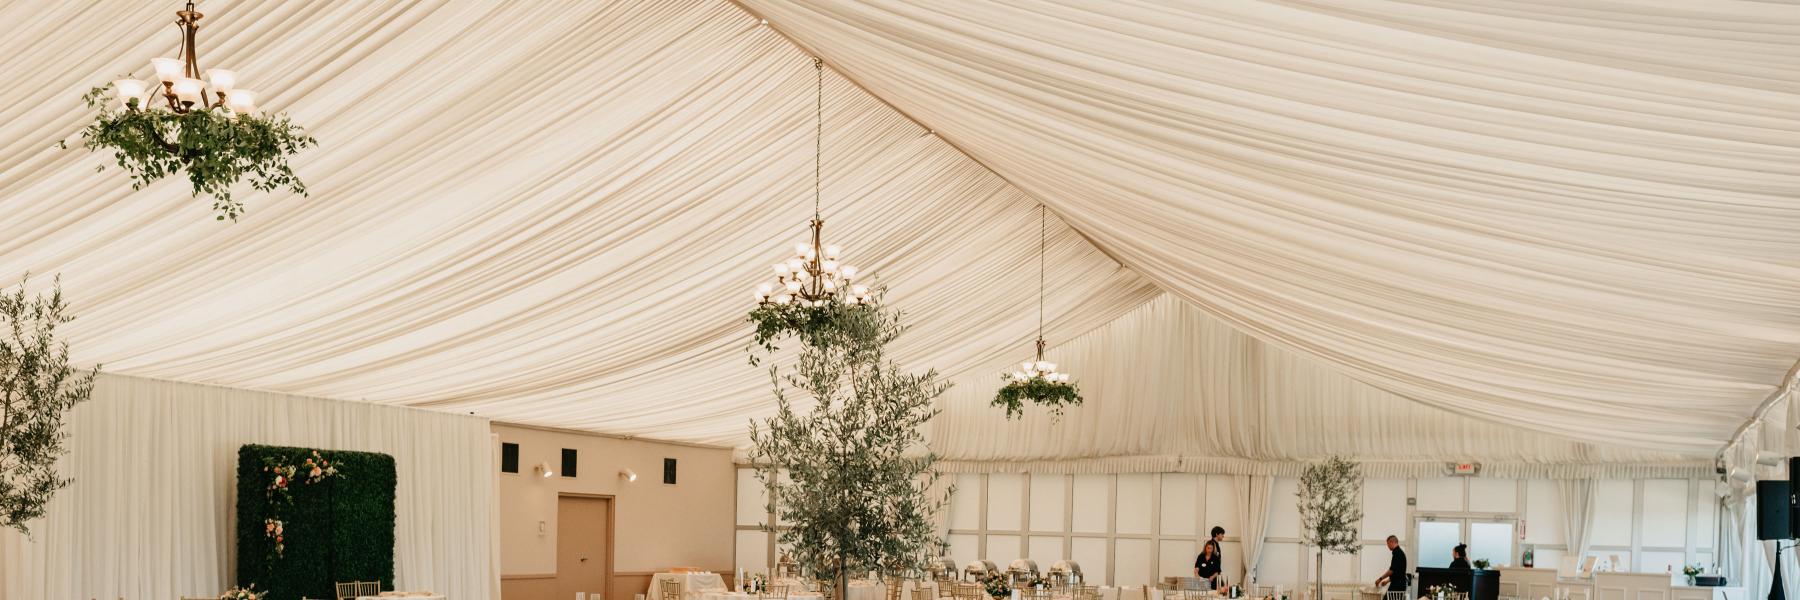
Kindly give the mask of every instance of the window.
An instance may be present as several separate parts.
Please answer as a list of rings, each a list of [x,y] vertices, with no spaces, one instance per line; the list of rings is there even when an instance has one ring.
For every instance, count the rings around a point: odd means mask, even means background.
[[[519,473],[519,446],[515,443],[502,443],[501,471],[507,473]]]
[[[663,484],[676,484],[677,480],[677,459],[673,458],[665,458],[663,462]]]

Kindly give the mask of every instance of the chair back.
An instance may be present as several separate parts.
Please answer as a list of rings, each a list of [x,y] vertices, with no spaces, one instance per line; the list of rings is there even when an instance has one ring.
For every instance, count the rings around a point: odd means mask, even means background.
[[[941,577],[936,580],[937,595],[939,598],[952,597],[957,584],[956,580],[945,577]]]
[[[1047,589],[1032,588],[1028,587],[1021,590],[1021,597],[1030,600],[1053,600],[1052,591]]]
[[[911,600],[935,600],[935,596],[932,591],[932,590],[922,585],[917,585],[912,591]]]
[[[352,599],[358,596],[360,582],[337,582],[335,585],[335,594],[337,600],[347,600]]]
[[[964,582],[959,582],[955,585],[953,595],[956,600],[983,600],[984,593],[983,588],[980,584]]]
[[[681,583],[673,579],[665,579],[660,582],[659,593],[659,600],[680,600],[681,592]]]
[[[381,593],[381,583],[378,579],[377,581],[359,582],[357,593],[358,596],[379,596]]]
[[[786,583],[770,583],[766,585],[766,590],[762,595],[765,599],[776,600],[786,600],[790,594],[790,584]]]
[[[1093,585],[1082,584],[1076,588],[1074,596],[1076,600],[1100,600],[1100,593],[1098,587]]]
[[[902,594],[904,586],[904,580],[898,577],[885,577],[881,579],[884,586],[884,596],[885,600],[902,600]]]

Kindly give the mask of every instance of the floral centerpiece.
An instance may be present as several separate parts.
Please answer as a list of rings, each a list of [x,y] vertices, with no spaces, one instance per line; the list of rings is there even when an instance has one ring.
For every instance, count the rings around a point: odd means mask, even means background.
[[[1692,586],[1697,583],[1697,576],[1704,571],[1699,565],[1685,565],[1682,572],[1686,579],[1687,585]]]
[[[258,592],[254,590],[254,584],[252,584],[246,588],[231,588],[219,597],[219,600],[263,600],[265,592]]]
[[[993,598],[1009,598],[1013,592],[1008,577],[1004,574],[989,574],[983,579],[982,584],[987,595]]]
[[[1491,563],[1488,559],[1476,559],[1473,563],[1474,568],[1477,569],[1484,570],[1488,569]]]
[[[747,593],[756,594],[761,594],[768,591],[768,582],[763,574],[750,574],[746,578],[743,584],[743,591]]]
[[[1428,587],[1424,590],[1425,594],[1420,598],[1424,600],[1443,600],[1457,594],[1459,590],[1454,584],[1447,583]]]

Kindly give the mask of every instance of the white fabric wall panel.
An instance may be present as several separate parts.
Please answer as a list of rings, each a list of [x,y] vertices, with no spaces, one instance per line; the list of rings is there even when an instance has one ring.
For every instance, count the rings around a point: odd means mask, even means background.
[[[1152,557],[1152,548],[1150,540],[1142,539],[1121,539],[1115,540],[1115,560],[1113,581],[1115,585],[1126,586],[1138,586],[1156,582],[1154,575],[1156,566]]]
[[[1301,559],[1301,545],[1293,542],[1269,542],[1263,553],[1257,572],[1258,582],[1267,585],[1283,585],[1291,588],[1300,582],[1302,570]]]
[[[1162,475],[1161,484],[1161,514],[1160,533],[1168,535],[1196,535],[1200,510],[1198,487],[1198,476],[1191,474],[1171,473]]]
[[[1589,546],[1602,545],[1625,546],[1631,544],[1631,536],[1634,495],[1634,486],[1631,480],[1603,480],[1598,483],[1595,498],[1595,507]],[[1604,558],[1610,551],[1602,551],[1598,554]]]
[[[1381,538],[1389,534],[1399,534],[1408,527],[1405,521],[1407,480],[1397,479],[1371,479],[1364,482],[1364,501],[1363,506],[1364,516],[1361,535],[1365,539]]]
[[[1067,477],[1063,475],[1039,474],[1031,474],[1030,479],[1029,500],[1030,504],[1029,519],[1029,528],[1034,531],[1066,531]],[[1045,565],[1039,566],[1048,569]]]
[[[980,540],[978,535],[972,534],[949,534],[947,538],[950,555],[957,563],[959,569],[973,561],[982,559],[979,549]]]
[[[1416,486],[1417,507],[1419,511],[1461,512],[1464,508],[1464,480],[1457,478],[1418,479]]]
[[[758,525],[765,525],[768,519],[767,504],[768,495],[765,487],[757,478],[753,469],[736,469],[736,499],[736,524],[749,526]]]
[[[1153,515],[1153,474],[1123,474],[1117,476],[1116,512],[1117,516],[1116,532],[1128,534],[1151,534]]]
[[[1275,480],[1271,497],[1271,504],[1267,537],[1274,538],[1295,538],[1300,536],[1300,520],[1297,509],[1297,491],[1298,483],[1296,479],[1282,477]]]
[[[1387,570],[1391,554],[1384,544],[1370,544],[1362,547],[1359,559],[1360,568],[1358,582],[1373,582],[1383,573]],[[1365,531],[1363,537],[1368,538],[1378,537]],[[1409,564],[1409,568],[1416,568],[1417,564]]]
[[[983,475],[977,474],[959,474],[955,476],[954,487],[950,505],[949,528],[957,530],[974,530],[979,528],[983,511],[981,500]]]
[[[1525,525],[1525,542],[1535,544],[1548,544],[1555,545],[1567,543],[1563,513],[1563,501],[1556,482],[1548,480],[1529,480],[1527,484],[1527,507],[1524,515]],[[1547,561],[1540,550],[1534,558],[1534,563],[1554,567],[1558,563]]]
[[[1651,573],[1664,572],[1680,573],[1685,564],[1685,553],[1681,552],[1651,551],[1644,551],[1639,559],[1639,563],[1634,567],[1634,571]]]
[[[1206,499],[1199,535],[1206,536],[1213,526],[1221,526],[1228,530],[1228,536],[1236,537],[1243,533],[1238,525],[1241,521],[1238,490],[1232,477],[1227,475],[1207,475],[1204,493]],[[1282,495],[1276,494],[1272,496],[1271,503],[1283,503]]]
[[[1106,576],[1109,572],[1110,558],[1106,538],[1082,537],[1073,537],[1071,541],[1071,558],[1075,560],[1082,566],[1084,573],[1094,582],[1113,582]]]
[[[1695,504],[1696,508],[1695,517],[1698,521],[1698,527],[1696,543],[1699,548],[1713,548],[1717,545],[1718,521],[1718,498],[1714,496],[1710,481],[1695,486],[1694,493],[1696,497]]]
[[[991,560],[1004,569],[1011,561],[1024,556],[1023,537],[1016,535],[987,535],[987,541],[986,554],[983,558]],[[1047,566],[1039,565],[1043,569],[1047,569]]]
[[[1108,514],[1111,491],[1110,487],[1111,475],[1073,475],[1072,480],[1072,515],[1073,532],[1104,533],[1109,531]]]
[[[1047,571],[1056,561],[1065,559],[1063,547],[1063,538],[1059,536],[1031,536],[1028,541],[1028,550],[1027,557],[1036,561],[1041,569]]]
[[[1199,542],[1192,540],[1160,540],[1157,579],[1173,576],[1192,576],[1195,557],[1199,551]]]
[[[1236,579],[1242,571],[1244,557],[1243,548],[1240,542],[1228,541],[1221,544],[1224,559],[1221,564],[1222,573],[1231,578]],[[1194,557],[1190,555],[1188,558],[1190,566]]]
[[[1642,511],[1640,523],[1641,533],[1640,545],[1655,547],[1683,547],[1686,542],[1689,504],[1691,497],[1687,480],[1652,479],[1643,481]],[[1648,568],[1649,563],[1645,562],[1640,568]]]
[[[75,481],[56,495],[28,541],[11,530],[0,531],[1,599],[124,598],[142,599],[216,595],[233,584],[236,451],[247,443],[386,453],[396,461],[395,584],[402,589],[430,589],[460,599],[479,600],[491,597],[499,581],[493,560],[494,451],[488,420],[464,415],[102,374],[90,400],[68,413],[68,454],[59,464],[60,474]],[[149,468],[149,459],[167,468]]]
[[[1518,486],[1516,480],[1511,479],[1469,478],[1468,483],[1468,510],[1472,512],[1485,512],[1508,513],[1515,511],[1518,503]]]
[[[760,572],[768,570],[770,564],[767,545],[769,534],[763,531],[745,530],[737,530],[735,540],[735,568],[751,571]]]
[[[1022,519],[1024,476],[1020,474],[995,473],[988,476],[987,530],[1020,530],[1022,525]]]
[[[1356,581],[1357,574],[1356,567],[1356,557],[1348,554],[1332,553],[1327,553],[1324,562],[1324,581],[1334,583],[1339,583]],[[1380,555],[1376,555],[1378,559]]]

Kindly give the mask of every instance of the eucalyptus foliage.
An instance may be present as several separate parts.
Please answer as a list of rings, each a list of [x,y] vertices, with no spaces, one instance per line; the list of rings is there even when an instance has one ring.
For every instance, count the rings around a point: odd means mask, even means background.
[[[116,164],[131,177],[133,189],[139,189],[161,178],[185,171],[194,195],[210,194],[218,219],[236,219],[244,213],[244,205],[232,197],[231,186],[246,178],[255,190],[267,192],[282,187],[306,196],[305,184],[293,173],[287,158],[318,143],[284,114],[234,114],[219,105],[211,108],[198,107],[182,115],[168,110],[148,110],[132,101],[133,108],[119,108],[108,87],[96,87],[83,97],[90,108],[100,109],[97,119],[82,130],[83,146],[92,152],[105,148],[113,150]]]
[[[1005,408],[1008,418],[1015,418],[1023,415],[1023,403],[1027,400],[1035,404],[1048,407],[1052,415],[1061,416],[1064,406],[1073,406],[1081,404],[1082,400],[1078,387],[1073,383],[1049,381],[1043,377],[1033,377],[1023,380],[1012,379],[1008,374],[1002,374],[1002,378],[1006,383],[997,392],[991,405]]]
[[[750,312],[748,319],[755,327],[749,353],[751,365],[760,365],[759,347],[765,354],[778,350],[777,341],[792,336],[804,345],[817,347],[838,346],[854,351],[860,346],[848,342],[860,333],[845,329],[881,311],[877,304],[858,304],[846,302],[835,296],[821,306],[806,306],[797,302],[784,304],[770,303],[761,304]]]
[[[28,534],[27,521],[41,516],[52,495],[72,481],[58,476],[54,468],[67,435],[62,428],[65,411],[90,397],[97,368],[84,374],[69,365],[67,343],[57,340],[54,328],[73,319],[63,301],[59,282],[48,297],[27,297],[23,281],[15,292],[0,296],[0,325],[6,328],[6,337],[0,340],[0,527],[11,527]]]
[[[841,595],[849,575],[871,571],[902,573],[922,568],[927,557],[943,552],[944,542],[936,536],[932,517],[944,508],[948,498],[930,494],[940,475],[932,469],[936,456],[925,451],[921,426],[937,413],[932,401],[948,388],[933,369],[922,374],[908,373],[886,357],[886,347],[905,331],[899,314],[877,304],[784,310],[779,314],[800,315],[809,326],[804,330],[786,332],[802,341],[793,368],[769,367],[778,409],[776,415],[760,423],[752,420],[750,457],[763,484],[774,490],[769,502],[784,527],[777,536],[803,570],[822,580],[834,581]],[[757,342],[767,352],[776,338],[771,336]],[[790,398],[792,389],[811,402]]]
[[[1316,548],[1316,559],[1321,573],[1324,552],[1357,554],[1361,548],[1360,539],[1362,485],[1363,477],[1358,463],[1336,456],[1332,456],[1324,461],[1307,465],[1302,473],[1297,492],[1302,538],[1305,543]],[[1323,597],[1322,584],[1320,586],[1315,597]]]

